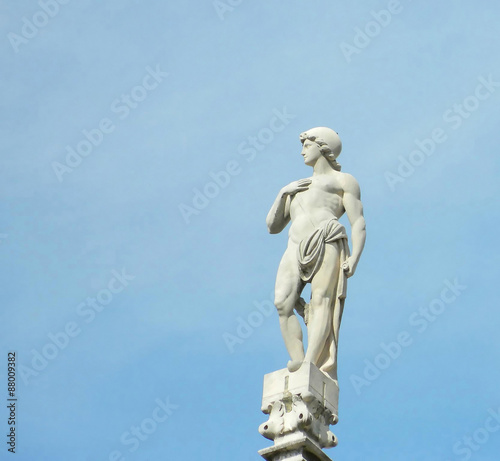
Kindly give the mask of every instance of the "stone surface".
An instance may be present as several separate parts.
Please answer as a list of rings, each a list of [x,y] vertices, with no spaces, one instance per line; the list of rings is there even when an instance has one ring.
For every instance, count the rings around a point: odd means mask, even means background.
[[[262,457],[268,453],[274,457],[265,459],[276,459],[280,450],[292,456],[291,451],[297,451],[293,456],[304,456],[305,452],[320,453],[322,448],[334,447],[338,443],[335,435],[329,430],[329,426],[336,423],[338,419],[337,413],[339,392],[337,383],[318,369],[314,364],[304,363],[297,371],[291,372],[287,369],[280,370],[266,375],[264,379],[262,410],[265,414],[269,414],[269,419],[259,427],[259,432],[265,437],[274,441],[274,446],[266,451],[261,452]],[[307,447],[314,447],[314,451],[304,448],[303,441],[307,441]]]
[[[294,441],[282,443],[281,445],[270,447],[259,451],[259,454],[268,461],[331,461],[331,458],[328,456],[305,436],[302,436]]]
[[[305,362],[297,372],[291,372],[287,369],[283,369],[272,373],[266,374],[264,378],[262,405],[262,412],[268,413],[267,408],[282,396],[284,392],[288,391],[293,394],[301,395],[306,400],[310,400],[314,398],[322,402],[329,411],[336,415],[338,414],[338,403],[339,391],[338,384],[319,370],[315,365]]]

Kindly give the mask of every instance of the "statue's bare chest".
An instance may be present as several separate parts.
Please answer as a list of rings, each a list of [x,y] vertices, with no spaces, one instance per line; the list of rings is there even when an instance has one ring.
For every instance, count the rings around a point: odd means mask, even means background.
[[[292,200],[291,206],[292,216],[296,214],[300,214],[305,211],[312,212],[319,209],[327,210],[336,214],[341,213],[343,209],[343,190],[338,180],[334,177],[327,175],[308,178],[312,181],[308,189],[297,194],[296,197],[299,200]]]
[[[333,194],[342,195],[343,190],[337,177],[333,175],[323,175],[310,178],[312,181],[308,191],[315,192],[322,192],[328,194]]]

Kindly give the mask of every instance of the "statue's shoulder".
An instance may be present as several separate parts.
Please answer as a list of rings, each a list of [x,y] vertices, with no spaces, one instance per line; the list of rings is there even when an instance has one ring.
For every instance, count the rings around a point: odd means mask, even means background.
[[[339,180],[343,190],[347,192],[353,193],[358,195],[360,190],[358,181],[351,174],[342,172],[339,172]]]

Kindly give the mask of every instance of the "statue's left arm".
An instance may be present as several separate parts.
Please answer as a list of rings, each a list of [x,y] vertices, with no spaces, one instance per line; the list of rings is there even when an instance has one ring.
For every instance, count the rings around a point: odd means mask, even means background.
[[[347,214],[351,227],[352,250],[351,255],[345,263],[343,267],[348,277],[352,276],[355,271],[365,244],[366,234],[366,226],[363,214],[363,206],[361,201],[361,197],[359,185],[355,178],[348,174],[344,174],[343,189],[344,189],[343,204]]]

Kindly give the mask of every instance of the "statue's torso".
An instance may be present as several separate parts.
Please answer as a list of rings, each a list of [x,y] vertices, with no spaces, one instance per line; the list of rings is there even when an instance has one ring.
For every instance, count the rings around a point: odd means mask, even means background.
[[[289,236],[295,243],[299,243],[302,239],[308,236],[325,222],[333,218],[340,218],[345,210],[343,204],[343,190],[341,182],[341,177],[342,173],[337,172],[333,172],[328,174],[314,176],[310,178],[312,182],[307,190],[299,193],[292,197],[290,208],[290,214],[292,223],[289,232]]]

